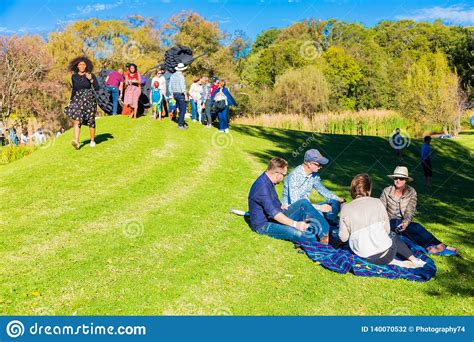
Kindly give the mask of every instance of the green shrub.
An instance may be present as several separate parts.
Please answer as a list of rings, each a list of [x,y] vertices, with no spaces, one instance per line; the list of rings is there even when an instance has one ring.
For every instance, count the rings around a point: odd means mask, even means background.
[[[38,146],[31,145],[33,146],[22,146],[10,145],[0,149],[0,165],[3,165],[22,158],[30,154],[36,150]]]

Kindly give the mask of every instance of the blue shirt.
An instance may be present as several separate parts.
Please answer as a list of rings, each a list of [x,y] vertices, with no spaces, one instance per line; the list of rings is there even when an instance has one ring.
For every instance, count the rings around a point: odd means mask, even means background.
[[[284,182],[284,186],[282,196],[282,200],[283,204],[291,205],[293,203],[301,199],[308,199],[313,188],[322,196],[326,199],[332,199],[337,200],[338,196],[326,188],[321,182],[321,178],[317,172],[307,174],[304,170],[303,165],[299,165],[288,175]]]
[[[430,145],[425,143],[422,145],[421,152],[421,158],[423,161],[426,160],[430,160],[431,158],[431,152]]]
[[[161,92],[160,88],[152,88],[151,91],[152,98],[151,101],[153,103],[159,103],[161,100]]]
[[[256,231],[270,221],[273,221],[274,216],[282,211],[281,207],[281,203],[278,198],[278,195],[275,189],[275,186],[265,172],[258,177],[251,187],[248,197],[248,203],[250,215],[250,225],[253,230]]]
[[[226,99],[225,98],[226,104],[226,105],[231,106],[235,106],[237,105],[235,100],[232,96],[229,91],[226,87],[222,88],[217,88],[214,92],[211,97],[211,102],[215,100],[214,99],[217,93],[219,93],[221,90],[224,95],[225,95]]]

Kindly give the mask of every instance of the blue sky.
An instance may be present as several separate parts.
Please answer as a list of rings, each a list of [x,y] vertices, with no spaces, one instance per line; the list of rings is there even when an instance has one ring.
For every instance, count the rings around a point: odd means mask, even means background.
[[[210,21],[217,21],[221,29],[231,33],[237,30],[242,30],[252,39],[262,31],[272,27],[283,27],[300,20],[311,17],[323,19],[334,18],[351,22],[360,22],[367,26],[372,26],[385,19],[396,20],[406,18],[422,21],[432,21],[440,17],[446,24],[463,26],[474,25],[474,1],[402,0],[318,0],[314,1],[298,0],[275,1],[267,0],[241,1],[225,0],[184,1],[180,0],[73,0],[69,1],[51,0],[0,0],[0,34],[9,34],[38,33],[44,35],[51,31],[59,30],[72,21],[94,17],[106,19],[124,19],[127,15],[136,14],[154,17],[158,24],[164,22],[172,15],[184,10],[192,9]]]

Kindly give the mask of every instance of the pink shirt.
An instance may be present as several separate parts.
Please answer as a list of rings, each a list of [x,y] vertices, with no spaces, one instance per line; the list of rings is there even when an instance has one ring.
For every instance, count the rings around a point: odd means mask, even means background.
[[[107,86],[111,86],[117,88],[119,88],[120,83],[124,81],[124,76],[120,73],[116,71],[112,71],[108,76],[108,79],[106,84]]]

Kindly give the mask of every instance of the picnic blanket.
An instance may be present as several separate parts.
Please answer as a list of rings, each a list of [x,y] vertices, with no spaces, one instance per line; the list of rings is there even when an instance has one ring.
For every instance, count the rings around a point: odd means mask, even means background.
[[[358,276],[375,277],[382,277],[392,279],[398,278],[421,282],[428,281],[436,274],[436,267],[432,259],[431,259],[421,252],[419,246],[410,240],[403,237],[401,237],[411,250],[415,256],[425,261],[427,265],[417,268],[404,268],[393,265],[380,265],[372,264],[352,253],[350,249],[346,247],[336,249],[329,245],[326,245],[315,242],[310,243],[304,242],[298,243],[309,258],[329,270],[342,274],[350,272]]]

